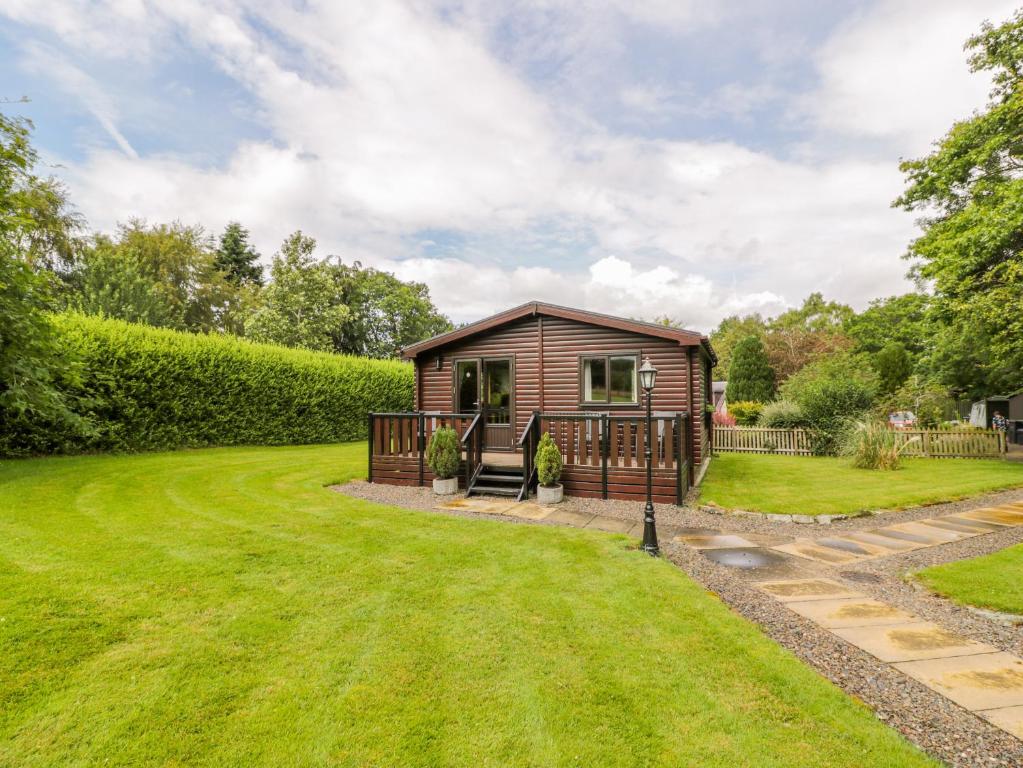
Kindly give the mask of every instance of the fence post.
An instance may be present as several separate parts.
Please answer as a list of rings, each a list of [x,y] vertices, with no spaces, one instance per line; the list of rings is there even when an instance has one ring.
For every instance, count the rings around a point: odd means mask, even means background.
[[[682,486],[682,446],[683,442],[682,423],[682,415],[676,412],[675,419],[675,445],[672,446],[672,450],[675,455],[676,473],[676,506],[682,506],[684,498]]]
[[[601,437],[600,441],[601,447],[601,467],[602,489],[602,499],[608,499],[608,464],[610,431],[608,427],[609,419],[606,414],[601,414],[600,419],[600,423]]]
[[[374,421],[374,414],[369,412],[368,419],[368,465],[367,482],[372,483],[373,481],[373,465]]]
[[[425,436],[425,417],[424,413],[420,411],[417,418],[417,439],[418,461],[418,480],[419,486],[423,486],[425,478],[424,472]]]

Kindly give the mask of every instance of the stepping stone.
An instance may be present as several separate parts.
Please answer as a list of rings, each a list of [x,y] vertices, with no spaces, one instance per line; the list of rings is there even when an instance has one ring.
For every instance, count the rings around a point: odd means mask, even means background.
[[[932,546],[935,542],[931,538],[921,535],[893,529],[894,528],[877,528],[866,531],[868,533],[914,544],[920,547]]]
[[[855,627],[833,630],[836,635],[885,662],[891,663],[992,653],[998,649],[958,635],[930,622],[917,621],[889,626]]]
[[[713,533],[715,534],[684,534],[675,538],[689,546],[699,550],[709,549],[755,547],[754,543],[738,535]]]
[[[817,539],[816,545],[867,557],[871,557],[880,554],[888,555],[892,552],[888,549],[860,541],[845,536],[841,537],[833,537]]]
[[[931,519],[923,519],[917,522],[927,526],[931,526],[942,529],[946,531],[953,531],[971,536],[976,536],[983,534],[990,533],[990,531],[983,531],[965,523],[959,523],[945,517],[935,517]]]
[[[973,520],[958,516],[946,516],[938,519],[945,521],[958,523],[971,526],[981,532],[990,532],[1000,530],[1003,526],[993,523],[985,522],[978,520]]]
[[[941,544],[954,542],[967,537],[966,535],[959,532],[950,531],[917,523],[906,523],[890,526],[885,530],[892,532],[908,533],[914,535],[919,536],[927,540],[927,545],[932,546]]]
[[[468,511],[483,514],[507,514],[518,505],[518,502],[500,501],[491,501],[475,498],[462,498],[438,505],[438,508],[452,510]]]
[[[971,520],[975,520],[1009,527],[1023,524],[1023,512],[1004,509],[990,508],[983,508],[964,513],[958,516]]]
[[[863,559],[862,557],[851,553],[819,546],[811,539],[798,539],[792,543],[773,547],[774,550],[823,563],[832,564],[845,564]]]
[[[1023,660],[1009,653],[999,652],[985,654],[899,663],[894,667],[965,708],[974,711],[1023,706]]]
[[[771,595],[782,603],[799,602],[819,600],[831,600],[838,598],[863,597],[860,593],[856,592],[833,580],[820,578],[821,579],[803,579],[760,582],[755,586]]]
[[[542,520],[547,518],[553,511],[550,507],[544,507],[532,502],[523,502],[515,504],[513,509],[507,513],[520,518],[532,520]]]
[[[640,525],[636,521],[610,517],[600,516],[595,516],[586,526],[587,529],[595,529],[608,532],[617,533],[628,533]]]
[[[922,544],[876,534],[867,532],[852,532],[847,534],[843,537],[886,549],[890,552],[903,552],[919,548],[923,546]]]
[[[855,627],[873,627],[882,625],[903,624],[914,621],[916,617],[884,602],[865,597],[851,598],[788,603],[787,607],[800,615],[812,620],[823,627],[834,631],[838,628]]]
[[[546,521],[582,528],[591,522],[597,516],[590,514],[586,514],[574,512],[567,510],[554,510],[543,519]]]
[[[804,576],[805,572],[790,559],[769,549],[754,547],[746,548],[718,549],[703,550],[702,555],[715,563],[747,572],[760,579],[784,579]]]
[[[977,713],[994,725],[1010,733],[1018,738],[1023,739],[1023,706],[1013,706],[981,711]]]

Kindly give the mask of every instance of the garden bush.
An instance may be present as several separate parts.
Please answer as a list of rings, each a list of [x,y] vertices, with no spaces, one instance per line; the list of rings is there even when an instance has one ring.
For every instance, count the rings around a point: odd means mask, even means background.
[[[788,429],[801,428],[807,425],[806,417],[802,409],[797,403],[787,400],[779,400],[765,405],[760,413],[758,421],[759,426],[770,428]]]
[[[855,423],[845,434],[842,449],[843,455],[851,456],[853,465],[859,468],[881,470],[894,470],[900,467],[903,449],[910,443],[905,443],[901,448],[897,446],[897,435],[885,422],[877,420],[868,420]]]
[[[562,457],[560,451],[549,433],[545,432],[540,439],[535,456],[535,462],[539,484],[545,487],[551,487],[557,485],[562,469]]]
[[[736,418],[732,415],[725,413],[714,412],[712,415],[712,421],[713,425],[727,427],[734,427],[737,423]]]
[[[874,398],[874,391],[862,382],[850,379],[846,380],[825,379],[808,384],[803,390],[798,403],[805,415],[807,427],[811,430],[811,443],[814,452],[820,455],[836,455],[843,441],[844,435],[871,406]]]
[[[461,448],[459,439],[454,429],[450,427],[441,427],[435,431],[427,447],[426,456],[426,461],[431,470],[438,479],[449,479],[455,477],[459,467]]]
[[[251,343],[234,337],[185,333],[76,314],[65,314],[54,317],[63,359],[75,361],[74,376],[63,382],[69,401],[92,424],[89,432],[71,431],[65,426],[30,414],[5,420],[4,434],[0,438],[0,455],[94,451],[137,451],[220,445],[258,444],[263,445],[339,442],[366,438],[368,411],[403,411],[412,407],[413,379],[411,366],[395,361],[381,361]]]
[[[738,402],[729,402],[727,406],[728,413],[735,417],[736,423],[742,426],[752,426],[756,424],[761,413],[764,407],[763,403],[755,401],[740,401]]]

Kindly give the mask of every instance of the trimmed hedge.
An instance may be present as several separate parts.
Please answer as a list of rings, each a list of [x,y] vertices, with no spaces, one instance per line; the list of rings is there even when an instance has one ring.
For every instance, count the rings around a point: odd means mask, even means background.
[[[367,412],[411,410],[413,398],[413,367],[403,363],[335,355],[254,343],[228,336],[191,334],[75,314],[63,314],[54,317],[68,365],[64,385],[76,410],[91,419],[92,434],[75,434],[62,427],[25,417],[7,420],[7,433],[0,440],[0,454],[100,451],[137,451],[238,444],[264,445],[339,442],[366,438]]]

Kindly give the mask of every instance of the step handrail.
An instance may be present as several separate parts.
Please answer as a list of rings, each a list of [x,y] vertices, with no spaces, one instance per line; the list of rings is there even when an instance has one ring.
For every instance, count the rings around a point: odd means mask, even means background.
[[[465,452],[465,480],[466,494],[469,495],[482,468],[482,450],[483,444],[481,430],[483,412],[478,410],[461,438],[461,445]]]
[[[536,470],[534,464],[535,454],[539,437],[541,415],[539,411],[533,411],[518,442],[518,447],[522,449],[523,459],[523,480],[518,496],[518,501],[522,501],[528,498],[530,488],[533,486]]]

